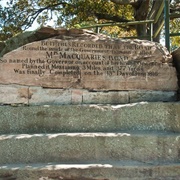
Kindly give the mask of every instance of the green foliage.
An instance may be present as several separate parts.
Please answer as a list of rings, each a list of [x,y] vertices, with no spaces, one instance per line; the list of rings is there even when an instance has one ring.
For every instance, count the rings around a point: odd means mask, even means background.
[[[134,1],[130,1],[101,0],[36,0],[7,0],[5,6],[2,6],[1,3],[5,0],[0,0],[0,36],[0,41],[5,40],[13,36],[26,30],[36,21],[41,25],[46,25],[49,20],[55,20],[55,24],[56,28],[63,26],[67,28],[71,28],[74,27],[78,28],[82,28],[88,25],[94,25],[98,23],[119,22],[126,22],[136,20],[138,13],[138,17],[144,16],[148,16],[148,12],[150,12],[153,5],[155,1],[149,0],[145,0],[143,1],[139,0],[137,3],[127,4]],[[104,27],[100,28],[100,32],[115,37],[135,36],[139,27],[135,26],[114,26],[110,27]],[[179,32],[180,26],[179,19],[172,21],[171,25],[174,32]],[[172,37],[172,43],[174,47],[179,43],[179,37]],[[140,33],[144,34],[148,33],[146,24]],[[114,3],[116,2],[126,2],[124,3]],[[90,29],[95,31],[95,28]],[[144,33],[143,31],[147,31]]]
[[[75,27],[82,27],[86,24],[92,25],[98,23],[112,22],[114,17],[115,21],[122,20],[127,21],[133,19],[133,10],[132,6],[128,5],[121,5],[113,3],[108,0],[74,0],[50,0],[52,1],[46,0],[9,0],[4,7],[0,6],[1,10],[0,19],[1,24],[0,29],[2,35],[0,40],[4,40],[14,35],[27,29],[32,25],[35,20],[41,25],[46,25],[47,22],[52,19],[56,19],[56,27],[60,26],[64,26],[68,28]],[[123,27],[114,28],[114,32],[116,31],[121,32]],[[108,28],[104,28],[103,27],[102,31],[108,31]],[[113,28],[109,28],[111,32]],[[98,16],[104,16],[99,18]]]
[[[75,11],[76,15],[76,16],[71,19],[66,25],[66,26],[70,28],[71,27],[81,28],[99,23],[113,22],[124,21],[134,20],[133,14],[133,10],[132,6],[128,5],[119,5],[108,1],[104,1],[98,0],[95,4],[93,0],[87,0],[85,1],[79,1],[79,2]],[[100,28],[100,32],[114,37],[118,37],[130,35],[135,34],[135,31],[130,31],[129,27],[121,27],[116,26],[112,27],[104,27]],[[90,30],[95,30],[95,27]]]
[[[180,18],[178,18],[171,21],[171,29],[172,29],[171,33],[180,33]],[[171,37],[171,43],[172,49],[177,49],[175,48],[180,47],[180,36],[175,36]]]

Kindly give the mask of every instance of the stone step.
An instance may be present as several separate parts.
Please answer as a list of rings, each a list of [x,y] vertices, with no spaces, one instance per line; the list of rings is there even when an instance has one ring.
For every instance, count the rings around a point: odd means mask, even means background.
[[[0,134],[23,133],[33,133],[50,133],[83,132],[111,132],[131,130],[146,131],[163,131],[180,132],[180,110],[180,103],[152,103],[142,102],[140,103],[129,104],[123,105],[118,105],[114,106],[110,105],[102,106],[104,105],[75,105],[53,106],[22,106],[18,107],[6,106],[0,106]]]
[[[125,132],[123,133],[71,133],[49,134],[23,134],[1,135],[0,138],[0,164],[19,163],[36,163],[59,162],[71,162],[76,163],[80,162],[97,161],[124,160],[133,160],[143,162],[180,162],[180,133],[160,133],[154,132],[150,133],[146,132],[141,133],[137,132]]]
[[[133,161],[123,162],[106,162],[92,163],[86,164],[88,163],[70,164],[51,163],[43,164],[17,164],[0,166],[0,180],[133,180],[180,180],[180,163],[166,164],[154,164],[138,163]]]

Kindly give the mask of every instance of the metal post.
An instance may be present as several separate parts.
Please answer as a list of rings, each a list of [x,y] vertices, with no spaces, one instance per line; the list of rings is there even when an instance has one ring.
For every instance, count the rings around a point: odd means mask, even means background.
[[[150,41],[153,41],[153,23],[150,23]]]
[[[96,26],[96,33],[99,33],[99,28],[100,27]]]
[[[164,8],[164,14],[165,28],[165,44],[166,48],[170,51],[170,32],[169,27],[170,15],[169,4],[169,0],[164,0],[165,5]]]

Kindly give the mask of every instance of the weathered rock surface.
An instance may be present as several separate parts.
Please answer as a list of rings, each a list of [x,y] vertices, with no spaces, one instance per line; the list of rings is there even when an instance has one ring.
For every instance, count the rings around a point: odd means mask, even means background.
[[[180,52],[180,48],[176,49],[176,50],[172,52],[173,62],[175,67],[177,71],[178,84],[179,85],[177,86],[180,87]],[[177,94],[177,100],[180,100],[180,89],[179,87],[178,89]]]
[[[176,71],[172,64],[172,58],[168,51],[163,47],[158,44],[152,42],[139,40],[133,40],[111,39],[103,35],[99,35],[82,30],[65,30],[52,30],[48,33],[44,32],[43,33],[54,37],[52,38],[30,43],[6,54],[1,58],[0,75],[0,84],[16,84],[30,86],[37,86],[49,88],[58,88],[65,89],[74,88],[79,89],[102,90],[152,90],[175,91],[177,90],[177,84]]]
[[[107,106],[89,105],[79,106],[75,105],[53,106],[30,106],[22,107],[0,106],[0,179],[5,180],[107,180],[179,180],[180,174],[180,158],[179,154],[180,150],[180,103],[143,103],[138,103],[114,106],[106,105]],[[77,90],[76,94],[80,94]]]
[[[168,162],[170,163],[179,162],[180,158],[178,157],[180,149],[180,141],[179,134],[171,133],[155,133],[143,132],[139,133],[130,131],[132,132],[126,132],[118,133],[120,132],[110,133],[68,133],[46,134],[20,134],[4,135],[0,135],[0,144],[1,148],[0,155],[0,165],[7,164],[22,163],[24,164],[29,163],[35,163],[62,162],[66,163],[70,162],[74,163],[81,162],[85,162],[120,161],[125,161],[132,160],[140,162],[144,162],[148,163],[155,162],[159,162],[163,163]]]
[[[173,61],[179,75],[180,73],[180,48],[176,49],[176,50],[172,52]]]
[[[140,103],[136,103],[121,105],[112,105],[114,106],[106,105],[74,105],[52,106],[29,106],[21,107],[0,106],[0,134],[22,134],[51,133],[94,132],[116,132],[139,131],[139,134],[141,131],[162,132],[169,132],[180,133],[180,103],[166,103],[158,102],[152,103],[142,102]]]
[[[28,87],[24,86],[14,86],[4,85],[0,85],[0,104],[24,104],[28,105],[29,94]]]
[[[174,91],[150,91],[146,90],[132,91],[105,91],[107,92],[99,91],[90,91],[82,89],[56,89],[37,87],[31,87],[15,85],[0,85],[0,104],[5,105],[12,104],[16,105],[20,104],[27,105],[50,105],[85,104],[122,104],[138,102],[144,101],[153,102],[172,102],[176,101],[177,97],[177,93]]]
[[[175,67],[177,71],[178,82],[179,88],[180,86],[180,48],[176,49],[176,50],[172,52],[173,62]]]
[[[25,164],[7,165],[0,168],[0,178],[3,180],[133,180],[179,180],[180,175],[179,168],[179,164],[177,163],[169,164],[171,163],[165,164],[153,164],[141,163],[134,161],[129,161],[127,162],[109,162],[95,163],[65,164],[52,163],[42,164]]]
[[[1,57],[5,54],[26,44],[29,43],[40,40],[46,39],[57,35],[58,33],[58,31],[50,27],[40,27],[40,28],[34,31],[28,31],[18,35],[11,38],[5,42],[0,42],[0,57]],[[63,30],[64,29],[60,30],[63,31]]]

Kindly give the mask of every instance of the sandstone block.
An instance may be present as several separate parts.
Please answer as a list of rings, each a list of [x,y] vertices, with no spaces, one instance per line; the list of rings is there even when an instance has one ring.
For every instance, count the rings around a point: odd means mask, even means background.
[[[171,92],[165,91],[129,91],[129,102],[131,103],[145,101],[152,102],[156,102],[160,101],[163,102],[167,102],[176,101],[177,99],[177,93],[174,91],[169,91]]]
[[[29,96],[28,88],[23,86],[19,86],[5,85],[0,85],[0,104],[28,104],[28,100]]]
[[[29,105],[56,105],[71,104],[71,90],[66,90],[66,91],[62,89],[46,89],[39,87],[30,87],[29,90]]]
[[[129,103],[129,95],[128,91],[123,91],[115,92],[117,91],[112,92],[114,91],[108,92],[92,92],[84,91],[83,94],[83,103],[86,104],[122,104]]]
[[[75,104],[82,104],[83,102],[83,90],[81,89],[72,89],[72,102],[70,103]]]

